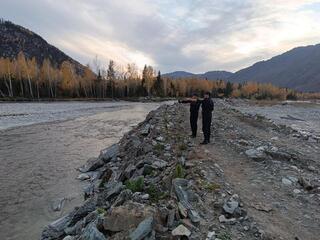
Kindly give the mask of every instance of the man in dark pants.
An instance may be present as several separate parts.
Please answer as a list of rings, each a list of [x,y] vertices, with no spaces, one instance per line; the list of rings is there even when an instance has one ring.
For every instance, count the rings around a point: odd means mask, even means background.
[[[202,112],[202,128],[204,136],[204,141],[200,144],[206,144],[210,143],[211,124],[212,120],[212,112],[214,108],[214,104],[210,96],[210,92],[206,92],[204,96],[204,98],[201,102]]]
[[[190,103],[190,124],[192,132],[191,138],[195,138],[197,134],[197,128],[198,114],[201,103],[202,102],[198,99],[198,95],[194,93],[191,99],[181,100],[179,100],[179,103]]]

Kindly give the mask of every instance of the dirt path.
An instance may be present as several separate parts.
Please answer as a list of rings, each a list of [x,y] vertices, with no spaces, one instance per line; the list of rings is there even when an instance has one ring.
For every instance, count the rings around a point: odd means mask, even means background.
[[[302,177],[308,179],[314,183],[319,183],[319,143],[312,143],[292,137],[290,130],[276,126],[265,119],[247,117],[237,111],[232,110],[220,101],[216,106],[213,123],[214,129],[213,143],[205,146],[197,147],[202,138],[201,133],[196,140],[194,151],[197,156],[205,155],[199,165],[204,173],[207,182],[225,181],[226,186],[230,186],[229,195],[236,193],[240,196],[249,217],[252,217],[262,231],[260,231],[265,239],[289,239],[312,240],[319,239],[320,231],[320,197],[318,185],[314,186],[312,191],[307,191],[298,183],[298,179]],[[264,156],[258,161],[248,157],[244,152],[249,149],[255,149],[260,148],[274,149],[271,155]],[[242,239],[238,232],[232,232],[233,239]],[[215,170],[220,168],[220,174]]]

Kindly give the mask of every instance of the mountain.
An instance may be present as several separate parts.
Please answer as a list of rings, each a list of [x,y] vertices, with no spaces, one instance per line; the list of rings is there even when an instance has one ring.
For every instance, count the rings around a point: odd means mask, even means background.
[[[7,21],[0,20],[0,57],[11,58],[16,58],[19,52],[22,51],[27,58],[35,57],[38,63],[41,64],[45,58],[49,59],[53,65],[59,66],[63,61],[68,61],[74,64],[77,70],[79,71],[83,70],[83,66],[79,63],[73,59],[57,48],[51,45],[47,42],[41,37],[35,33],[21,26],[12,23]]]
[[[224,80],[232,76],[233,73],[225,71],[211,71],[204,73],[196,74],[188,72],[182,71],[174,71],[176,72],[172,72],[164,74],[163,75],[163,76],[175,79],[182,78],[192,78],[190,77],[203,79],[214,80],[222,79]]]
[[[278,86],[290,88],[302,91],[309,91],[311,92],[320,91],[320,44],[302,47],[298,47],[268,60],[259,62],[247,68],[241,70],[233,74],[228,80],[235,82],[255,81],[256,82],[271,83]]]
[[[162,76],[175,79],[180,78],[184,78],[195,77],[196,75],[196,74],[188,72],[182,71],[173,71],[175,72],[166,73],[162,75]]]
[[[232,72],[224,71],[209,71],[203,74],[200,74],[200,77],[205,79],[212,80],[222,79],[225,80],[231,77],[233,74]]]

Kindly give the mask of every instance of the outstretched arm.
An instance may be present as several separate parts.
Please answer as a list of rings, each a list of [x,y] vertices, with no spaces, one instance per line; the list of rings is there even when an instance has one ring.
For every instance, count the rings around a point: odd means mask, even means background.
[[[196,101],[195,99],[189,98],[184,98],[186,99],[178,100],[179,103],[190,103]]]

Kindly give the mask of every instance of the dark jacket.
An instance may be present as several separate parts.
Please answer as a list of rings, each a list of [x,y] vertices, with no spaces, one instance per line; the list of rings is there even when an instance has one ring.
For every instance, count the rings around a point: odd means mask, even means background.
[[[201,108],[202,106],[202,113],[205,114],[212,114],[212,112],[214,109],[214,104],[211,98],[206,98],[208,99],[204,99],[200,102],[202,102]]]
[[[194,114],[198,114],[200,106],[202,101],[200,100],[195,101],[187,100],[182,100],[178,102],[185,103],[190,103],[190,113]]]

